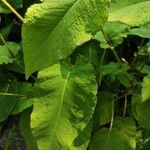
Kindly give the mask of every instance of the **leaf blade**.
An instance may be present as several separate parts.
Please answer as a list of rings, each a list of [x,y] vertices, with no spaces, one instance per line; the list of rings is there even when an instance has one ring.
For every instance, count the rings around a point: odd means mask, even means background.
[[[23,35],[23,46],[25,58],[26,74],[28,76],[35,71],[45,68],[54,64],[61,59],[66,57],[71,54],[74,49],[78,46],[87,41],[91,39],[93,33],[94,33],[101,29],[101,28],[107,19],[107,13],[108,1],[98,0],[90,1],[92,0],[83,0],[85,1],[78,0],[74,0],[68,1],[66,0],[61,2],[56,0],[49,0],[42,3],[43,4],[34,5],[28,10],[23,28],[22,37]],[[48,62],[44,62],[43,59],[44,58],[48,60]],[[38,11],[39,13],[34,13]]]

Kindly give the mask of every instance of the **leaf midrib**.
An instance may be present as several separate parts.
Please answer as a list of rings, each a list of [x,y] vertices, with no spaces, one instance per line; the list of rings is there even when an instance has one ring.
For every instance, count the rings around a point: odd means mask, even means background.
[[[61,96],[60,99],[60,103],[58,111],[58,115],[55,126],[54,127],[53,134],[51,140],[52,138],[50,145],[50,150],[54,148],[52,148],[53,143],[56,130],[60,119],[62,107],[64,99],[64,97],[66,90],[67,85],[70,75],[71,72],[68,72],[66,79],[64,83],[64,87],[63,85]]]

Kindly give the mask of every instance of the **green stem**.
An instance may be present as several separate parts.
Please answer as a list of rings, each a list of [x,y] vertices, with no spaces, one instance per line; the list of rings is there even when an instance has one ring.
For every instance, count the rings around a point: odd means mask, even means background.
[[[26,95],[19,94],[7,93],[0,93],[0,96],[11,96],[22,97],[26,97]]]
[[[118,55],[114,49],[113,46],[111,49],[116,59],[119,63],[120,65],[121,63],[121,61]]]
[[[106,49],[105,49],[102,55],[100,63],[100,67],[102,65],[106,54]],[[99,86],[101,85],[102,78],[102,74],[100,73]]]
[[[7,48],[9,52],[13,59],[15,59],[16,58],[13,53],[11,49],[9,47],[2,34],[0,32],[0,37],[3,43]],[[17,62],[17,58],[15,61],[18,66],[24,71],[24,68],[19,62],[18,60]],[[35,77],[31,75],[31,76],[36,82],[36,78]]]
[[[6,0],[0,0],[14,13],[23,23],[24,20],[22,16],[9,4]]]
[[[15,57],[13,53],[7,44],[7,43],[4,38],[2,34],[0,32],[0,37],[3,43],[7,48],[9,52],[13,59],[15,59]]]
[[[107,43],[110,47],[110,48],[112,51],[115,57],[120,64],[121,64],[121,61],[113,46],[110,41],[108,37],[105,33],[103,29],[101,31],[104,37],[107,42]]]

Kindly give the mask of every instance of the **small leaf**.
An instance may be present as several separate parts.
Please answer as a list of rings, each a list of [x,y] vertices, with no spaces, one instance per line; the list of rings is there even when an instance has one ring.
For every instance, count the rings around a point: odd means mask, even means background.
[[[104,75],[117,75],[117,74],[126,72],[129,68],[128,64],[124,63],[121,64],[117,63],[110,62],[108,65],[102,65],[100,69],[101,73]]]
[[[13,62],[15,58],[14,58],[17,54],[20,49],[20,45],[19,45],[16,43],[12,42],[8,42],[7,45],[2,45],[4,46],[0,45],[0,64],[5,64],[12,63]]]
[[[146,101],[146,100],[150,99],[150,75],[146,75],[148,76],[145,76],[142,84],[142,101]]]
[[[97,102],[98,100],[95,110],[94,117],[94,121],[93,125],[96,129],[100,127],[102,125],[106,124],[110,122],[112,117],[113,99],[112,94],[108,92],[104,91],[100,92],[98,94],[98,98]]]
[[[130,30],[129,34],[132,35],[136,35],[143,38],[146,38],[150,39],[150,24],[149,26],[145,26],[138,28],[134,28]]]
[[[146,74],[150,74],[150,66],[148,65],[144,65],[144,67],[139,71],[142,73]]]
[[[104,34],[106,35],[108,39],[107,39],[108,41],[107,41],[106,40],[104,36],[100,30],[100,32],[96,32],[98,33],[93,37],[97,40],[101,42],[100,45],[103,48],[108,48],[112,46],[117,46],[117,45],[122,43],[123,42],[123,38],[127,37],[129,30],[130,27],[129,26],[118,21],[110,22],[109,21],[104,25],[103,30]],[[109,44],[110,44],[109,46],[105,46]],[[109,42],[108,44],[107,42],[109,41]]]
[[[118,118],[117,117],[114,121],[113,127],[111,131],[109,130],[111,129],[104,128],[100,129],[94,136],[91,141],[90,148],[90,150],[135,150],[136,148],[136,128],[134,122],[129,118],[124,119]]]
[[[33,102],[33,100],[28,97],[31,97],[33,94],[33,87],[32,85],[28,83],[22,83],[24,82],[19,83],[18,81],[17,86],[17,93],[24,95],[26,96],[19,98],[18,98],[12,111],[12,114],[17,114],[32,106]]]
[[[72,56],[73,58],[71,59],[75,59],[76,56],[81,55],[82,55],[87,58],[89,63],[91,63],[94,67],[99,68],[100,63],[101,59],[102,53],[103,52],[99,46],[98,42],[96,42],[92,40],[93,41],[90,41],[82,45],[76,49]]]
[[[9,83],[0,83],[0,92],[1,94],[2,93],[6,94],[6,96],[3,96],[0,94],[0,123],[1,122],[7,119],[8,116],[10,115],[13,108],[14,107],[17,100],[16,97],[12,96],[8,96],[7,97],[7,93],[15,93],[13,94],[17,93],[17,89],[14,83],[13,84]]]
[[[149,120],[150,116],[150,99],[148,100],[147,100],[138,104],[136,108],[136,112],[138,117],[138,121],[139,123],[142,127],[147,129],[150,130],[150,118]]]

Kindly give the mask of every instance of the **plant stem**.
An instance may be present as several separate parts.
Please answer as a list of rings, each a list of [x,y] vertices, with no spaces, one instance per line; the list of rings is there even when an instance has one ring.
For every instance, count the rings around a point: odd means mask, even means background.
[[[119,63],[120,65],[121,63],[121,61],[118,55],[114,49],[113,46],[111,49],[115,57]]]
[[[125,98],[124,107],[123,113],[123,117],[124,119],[126,115],[127,105],[127,94],[125,94]]]
[[[19,94],[7,93],[0,93],[0,96],[11,96],[22,97],[26,97],[26,95]]]
[[[0,32],[0,37],[2,41],[7,48],[9,52],[13,59],[15,59],[15,57],[13,53],[7,44],[7,43],[4,38],[2,34]]]
[[[23,23],[24,20],[22,16],[9,4],[6,0],[0,0],[14,13]]]
[[[120,64],[121,64],[121,61],[119,57],[111,43],[108,37],[105,33],[103,29],[101,31],[104,37],[107,42],[107,43],[110,47],[110,48],[112,51],[115,57]]]

